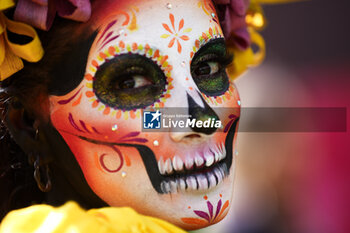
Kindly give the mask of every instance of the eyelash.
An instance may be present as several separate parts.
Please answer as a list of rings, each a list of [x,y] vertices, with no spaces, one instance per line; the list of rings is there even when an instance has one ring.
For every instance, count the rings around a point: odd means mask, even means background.
[[[213,27],[215,28],[210,27],[206,32],[203,32],[201,36],[195,41],[195,45],[194,45],[190,54],[190,58],[192,59],[195,53],[202,47],[207,43],[214,39],[220,38],[224,38],[222,35],[222,31],[217,28],[217,26]]]
[[[167,99],[171,97],[170,91],[173,87],[171,73],[173,67],[167,62],[168,56],[160,54],[159,50],[152,49],[148,44],[144,45],[139,45],[136,43],[126,44],[121,40],[118,45],[112,46],[102,52],[99,53],[96,59],[92,60],[87,70],[88,70],[86,76],[85,74],[86,86],[89,89],[84,93],[89,99],[90,102],[92,102],[92,107],[102,111],[104,115],[109,115],[114,116],[117,118],[121,118],[123,114],[125,119],[139,117],[141,113],[140,109],[126,110],[118,109],[101,102],[97,97],[93,89],[93,82],[95,78],[94,76],[100,66],[109,60],[121,54],[125,53],[129,53],[138,54],[146,57],[154,61],[160,68],[163,72],[166,78],[166,83],[165,90],[161,96],[160,99],[148,107],[152,109],[153,108],[159,108],[163,107]]]

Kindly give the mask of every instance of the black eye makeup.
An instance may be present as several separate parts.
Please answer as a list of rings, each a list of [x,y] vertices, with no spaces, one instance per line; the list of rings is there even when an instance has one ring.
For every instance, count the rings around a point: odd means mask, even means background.
[[[192,60],[191,65],[191,74],[193,79],[197,85],[200,91],[209,96],[219,96],[225,93],[229,87],[229,79],[226,72],[226,67],[231,63],[233,59],[233,55],[229,53],[226,47],[225,42],[223,38],[216,38],[218,39],[213,39],[207,43],[196,52]]]
[[[143,55],[127,53],[129,54],[120,54],[109,60],[107,60],[101,65],[99,67],[94,76],[93,89],[97,98],[103,103],[112,108],[116,108],[124,110],[129,110],[147,107],[159,100],[166,88],[167,82],[166,76],[160,67],[151,59]]]

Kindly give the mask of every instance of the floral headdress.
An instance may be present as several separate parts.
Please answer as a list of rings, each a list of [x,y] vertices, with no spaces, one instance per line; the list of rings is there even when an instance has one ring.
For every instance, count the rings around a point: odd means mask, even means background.
[[[0,81],[4,80],[23,68],[23,59],[29,62],[38,62],[43,56],[44,52],[37,34],[33,26],[42,30],[49,30],[56,14],[62,17],[78,21],[85,22],[90,18],[91,12],[90,0],[17,0],[17,6],[13,0],[0,0]],[[228,69],[231,77],[237,77],[249,67],[260,64],[264,58],[265,52],[265,45],[262,37],[256,32],[265,26],[265,20],[260,3],[266,3],[287,2],[291,0],[212,0],[217,6],[219,19],[230,48],[234,53],[236,58],[233,63]],[[23,35],[31,38],[30,42],[23,44],[17,44],[9,40],[8,35],[8,31],[19,35]],[[15,21],[8,19],[2,11],[10,8],[16,6],[14,16]],[[255,44],[259,49],[256,53],[252,51],[251,44]]]

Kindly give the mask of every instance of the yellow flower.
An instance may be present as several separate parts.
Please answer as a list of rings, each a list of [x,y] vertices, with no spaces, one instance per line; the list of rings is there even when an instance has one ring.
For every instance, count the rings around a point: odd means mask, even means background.
[[[44,53],[40,41],[36,32],[32,27],[22,23],[16,22],[10,20],[4,15],[2,11],[14,6],[13,0],[0,0],[0,81],[4,80],[23,68],[23,63],[21,59],[26,60],[30,62],[35,62],[39,61],[42,57]],[[31,38],[30,42],[23,44],[17,44],[9,40],[7,30],[20,36],[27,36]]]
[[[11,212],[5,217],[0,226],[0,233],[15,232],[37,233],[41,232],[46,233],[90,233],[88,232],[97,233],[184,233],[186,232],[171,224],[156,218],[140,215],[132,209],[127,207],[119,208],[113,207],[109,207],[98,209],[94,209],[86,211],[82,209],[74,202],[69,202],[60,207],[54,207],[47,205],[36,205]]]

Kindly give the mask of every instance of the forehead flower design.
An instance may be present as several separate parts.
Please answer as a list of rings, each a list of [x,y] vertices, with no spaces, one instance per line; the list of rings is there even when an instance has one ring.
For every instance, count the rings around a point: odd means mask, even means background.
[[[168,24],[164,23],[162,25],[166,31],[170,33],[170,35],[168,34],[164,34],[160,37],[165,39],[166,38],[171,37],[171,39],[168,45],[169,48],[172,48],[174,45],[176,40],[177,46],[177,50],[179,54],[182,52],[182,47],[180,41],[180,39],[184,41],[188,41],[189,39],[190,38],[186,35],[182,35],[182,33],[187,33],[192,31],[192,29],[190,28],[183,29],[184,25],[184,19],[182,18],[179,22],[177,29],[176,30],[175,23],[175,19],[174,15],[170,13],[169,16],[172,28],[171,30]]]

